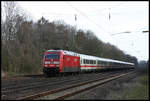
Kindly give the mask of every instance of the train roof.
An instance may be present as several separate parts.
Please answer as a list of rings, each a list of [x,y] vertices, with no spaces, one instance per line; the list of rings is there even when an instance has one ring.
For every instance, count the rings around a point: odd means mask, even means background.
[[[71,51],[63,50],[46,50],[49,52],[54,52],[52,51],[57,52],[62,51],[63,53],[64,54],[74,56],[79,56],[84,59],[87,59],[94,60],[94,59],[102,61],[113,62],[127,64],[134,65],[134,63],[126,62],[112,59],[104,58],[94,56],[82,54],[76,53]]]
[[[84,59],[87,59],[94,60],[94,59],[102,61],[113,62],[127,64],[134,65],[134,64],[129,62],[125,62],[117,60],[112,59],[104,58],[93,56],[82,54],[80,54],[80,57]]]
[[[71,51],[63,50],[46,50],[49,52],[60,52],[60,51],[64,53],[62,54],[74,56],[79,56],[79,54]]]

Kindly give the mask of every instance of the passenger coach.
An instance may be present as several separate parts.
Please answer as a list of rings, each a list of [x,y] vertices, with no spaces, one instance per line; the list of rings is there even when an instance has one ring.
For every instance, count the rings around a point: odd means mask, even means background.
[[[111,68],[134,68],[134,64],[132,63],[126,62],[115,60],[103,58],[92,56],[88,55],[80,54],[74,52],[63,50],[47,50],[44,55],[43,64],[43,72],[47,75],[53,75],[55,73],[60,73],[75,72],[90,71],[102,69]]]

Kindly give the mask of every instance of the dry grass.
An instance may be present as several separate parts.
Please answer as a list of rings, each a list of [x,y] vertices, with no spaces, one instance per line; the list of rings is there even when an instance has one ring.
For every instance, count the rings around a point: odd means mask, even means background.
[[[117,100],[115,99],[122,100],[122,99],[129,100],[135,100],[139,99],[144,100],[148,100],[149,96],[149,86],[148,79],[148,75],[143,75],[134,79],[130,82],[128,82],[121,84],[117,84],[115,85],[116,89],[117,90],[110,90],[108,95],[106,99],[113,99]]]

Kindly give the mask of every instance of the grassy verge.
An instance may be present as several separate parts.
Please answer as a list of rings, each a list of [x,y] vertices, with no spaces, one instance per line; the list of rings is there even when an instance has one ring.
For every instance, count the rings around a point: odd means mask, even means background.
[[[149,89],[148,76],[144,75],[145,76],[139,77],[139,82],[132,83],[132,87],[130,87],[127,89],[125,89],[121,95],[122,97],[120,98],[127,99],[145,99],[145,100],[149,98],[148,94],[149,96]]]
[[[43,74],[43,72],[33,73],[20,73],[20,74],[13,72],[7,72],[1,71],[1,78],[9,78],[18,76],[29,75],[37,75],[35,74],[39,75],[37,74]]]
[[[143,74],[139,76],[134,79],[133,79],[129,82],[118,83],[114,85],[115,89],[116,90],[110,90],[108,95],[107,95],[106,99],[112,99],[110,100],[114,99],[117,100],[115,99],[122,100],[148,100],[149,98],[149,76],[145,74],[143,76]]]
[[[19,74],[17,74],[13,72],[7,72],[1,71],[1,78],[5,78],[17,76]]]

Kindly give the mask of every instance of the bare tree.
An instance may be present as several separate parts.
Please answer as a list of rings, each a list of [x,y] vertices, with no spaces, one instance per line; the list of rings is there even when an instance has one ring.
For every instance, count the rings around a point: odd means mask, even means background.
[[[3,68],[6,68],[7,71],[12,70],[14,65],[15,64],[16,64],[14,60],[18,58],[17,56],[16,58],[16,49],[18,49],[19,44],[18,45],[17,36],[17,32],[19,29],[19,27],[24,20],[25,20],[25,16],[23,14],[21,15],[19,11],[20,7],[19,9],[18,6],[16,2],[12,1],[3,1],[2,4],[1,9],[2,7],[2,12],[1,25],[2,25],[1,27],[2,31],[1,29],[2,49],[2,59],[3,57],[2,62]],[[3,65],[6,64],[5,66]],[[18,46],[16,46],[17,44]]]
[[[6,1],[8,2],[4,2],[5,17],[5,30],[4,28],[5,32],[6,35],[5,40],[9,40],[13,39],[15,32],[15,27],[14,29],[15,24],[15,20],[14,22],[16,16],[15,12],[16,8],[16,4],[14,2],[10,2]]]

